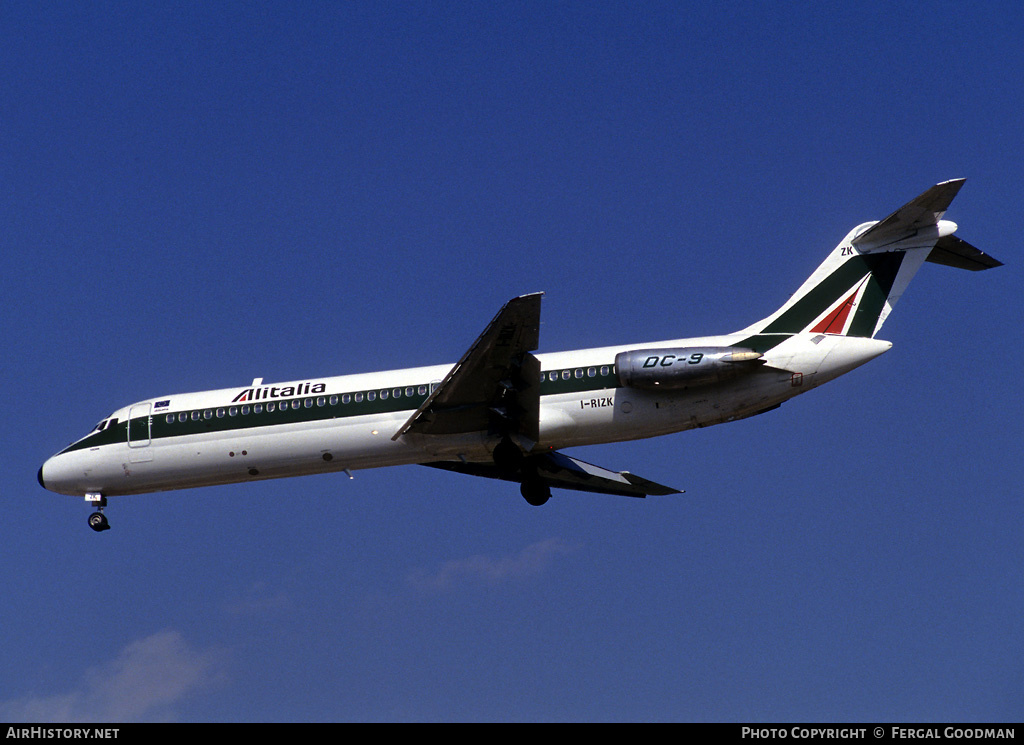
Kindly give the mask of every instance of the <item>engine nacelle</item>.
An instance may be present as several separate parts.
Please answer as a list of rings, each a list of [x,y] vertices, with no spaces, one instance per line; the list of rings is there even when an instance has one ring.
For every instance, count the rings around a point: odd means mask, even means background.
[[[730,380],[753,371],[764,363],[762,354],[751,350],[732,347],[688,347],[674,348],[633,350],[616,354],[615,363],[620,385],[634,388],[672,390]]]

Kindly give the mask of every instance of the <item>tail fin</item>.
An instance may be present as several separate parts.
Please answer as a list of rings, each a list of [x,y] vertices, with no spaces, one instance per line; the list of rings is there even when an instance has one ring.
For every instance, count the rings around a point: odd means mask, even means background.
[[[803,332],[868,337],[875,336],[910,281],[926,259],[960,268],[983,269],[1002,264],[953,235],[957,225],[941,218],[963,184],[963,178],[937,184],[881,221],[865,223],[854,228],[787,302],[772,315],[739,332],[752,335],[738,345],[761,351],[771,348],[790,335]]]

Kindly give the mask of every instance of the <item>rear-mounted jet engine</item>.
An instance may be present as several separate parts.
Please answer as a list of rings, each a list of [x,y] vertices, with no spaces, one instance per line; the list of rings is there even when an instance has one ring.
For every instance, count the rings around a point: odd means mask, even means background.
[[[621,385],[643,389],[679,389],[729,380],[754,371],[764,363],[762,354],[751,350],[732,347],[686,347],[679,348],[633,350],[616,354],[615,363]]]

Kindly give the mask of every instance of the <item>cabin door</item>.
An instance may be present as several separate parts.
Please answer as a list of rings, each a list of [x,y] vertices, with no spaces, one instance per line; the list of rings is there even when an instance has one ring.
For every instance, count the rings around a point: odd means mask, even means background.
[[[152,460],[151,443],[151,432],[152,420],[150,403],[145,403],[132,406],[129,413],[128,432],[129,460],[133,462],[143,462]]]

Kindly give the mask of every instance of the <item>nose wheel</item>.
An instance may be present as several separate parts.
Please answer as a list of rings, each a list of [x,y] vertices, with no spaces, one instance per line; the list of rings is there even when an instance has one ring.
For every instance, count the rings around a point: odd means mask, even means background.
[[[107,503],[106,498],[101,495],[93,494],[86,494],[85,500],[97,506],[98,510],[89,515],[88,522],[90,528],[97,532],[100,532],[111,529],[109,523],[106,517],[102,512]]]

